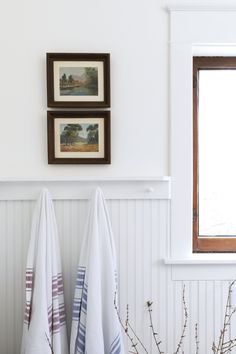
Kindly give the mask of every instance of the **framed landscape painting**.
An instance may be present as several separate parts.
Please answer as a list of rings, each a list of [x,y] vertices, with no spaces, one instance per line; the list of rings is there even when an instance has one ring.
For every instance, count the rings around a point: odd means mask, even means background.
[[[84,107],[91,108],[110,107],[110,55],[105,53],[103,54],[56,53],[47,53],[47,87],[48,107],[80,108]]]
[[[110,111],[93,111],[79,112],[48,111],[47,115],[48,123],[48,164],[110,164]]]

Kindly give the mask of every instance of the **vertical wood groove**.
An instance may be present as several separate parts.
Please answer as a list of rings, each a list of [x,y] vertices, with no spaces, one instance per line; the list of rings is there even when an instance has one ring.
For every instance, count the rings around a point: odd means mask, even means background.
[[[161,347],[165,354],[172,354],[178,342],[184,320],[181,297],[183,284],[186,284],[186,297],[189,315],[188,328],[188,334],[184,345],[185,351],[189,354],[195,354],[194,326],[197,321],[199,325],[200,354],[210,353],[213,340],[218,337],[222,322],[229,281],[202,280],[172,281],[171,274],[171,267],[163,265],[162,259],[168,256],[169,244],[169,221],[170,205],[168,200],[129,200],[121,199],[107,201],[112,224],[117,252],[117,260],[119,272],[120,302],[120,312],[124,320],[126,315],[126,303],[130,304],[130,318],[150,352],[154,354],[156,350],[155,346],[151,339],[147,312],[145,304],[147,300],[153,300],[153,321],[162,341]],[[24,294],[24,276],[27,252],[30,235],[31,221],[34,202],[30,201],[1,201],[0,206],[0,276],[1,280],[0,293],[0,353],[9,354],[19,353],[20,349],[23,316]],[[54,202],[60,241],[65,287],[65,296],[68,318],[68,332],[70,332],[70,321],[76,271],[88,206],[88,202],[84,200],[59,200]],[[235,336],[236,320],[231,325],[231,335]]]

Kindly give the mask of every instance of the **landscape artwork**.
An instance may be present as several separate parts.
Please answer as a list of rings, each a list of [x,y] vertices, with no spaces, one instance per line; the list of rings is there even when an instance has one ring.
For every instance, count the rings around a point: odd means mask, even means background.
[[[79,67],[59,67],[60,87],[60,96],[98,96],[98,67],[83,67],[77,66]]]
[[[108,111],[47,111],[48,143],[48,164],[110,164],[110,112]]]
[[[80,152],[82,153],[87,152],[99,152],[99,124],[80,123],[78,124],[60,124],[60,152]]]
[[[47,97],[48,107],[69,108],[95,108],[110,107],[110,57],[109,53],[47,53]]]

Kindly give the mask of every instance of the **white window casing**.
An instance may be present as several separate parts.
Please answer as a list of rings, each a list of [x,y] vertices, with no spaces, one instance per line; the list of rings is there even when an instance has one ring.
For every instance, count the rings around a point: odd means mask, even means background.
[[[170,136],[171,148],[170,152],[171,156],[171,171],[172,189],[171,212],[171,223],[169,259],[165,260],[167,264],[175,264],[177,268],[180,262],[187,264],[215,264],[214,262],[225,264],[231,260],[235,263],[236,255],[225,254],[220,256],[216,255],[192,254],[192,149],[192,59],[193,55],[232,55],[236,56],[236,7],[229,6],[225,5],[225,7],[209,6],[200,7],[196,6],[176,7],[169,7],[170,25],[170,113],[171,129]],[[227,175],[225,181],[227,184]]]

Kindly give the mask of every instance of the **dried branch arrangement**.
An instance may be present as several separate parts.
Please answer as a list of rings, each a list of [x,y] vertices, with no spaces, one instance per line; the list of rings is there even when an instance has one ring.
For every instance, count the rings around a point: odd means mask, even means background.
[[[219,337],[217,343],[213,342],[212,346],[212,350],[213,354],[228,354],[232,353],[232,349],[236,346],[236,338],[230,339],[226,339],[227,335],[229,337],[229,332],[231,324],[231,320],[236,311],[236,308],[232,308],[231,301],[232,289],[235,284],[236,280],[234,280],[229,286],[225,310],[223,327],[220,331]],[[116,293],[115,295],[114,304],[117,315],[120,323],[124,331],[130,342],[131,346],[129,353],[134,354],[139,354],[144,353],[149,354],[147,349],[143,342],[137,334],[134,329],[130,322],[129,315],[129,307],[127,304],[126,311],[126,318],[124,322],[122,320],[118,308],[116,300]],[[183,286],[182,300],[184,319],[180,338],[178,343],[176,349],[173,354],[184,354],[183,344],[186,333],[188,318],[188,312],[185,297],[185,286]],[[153,302],[149,301],[146,303],[149,316],[149,322],[152,338],[155,344],[157,354],[165,354],[161,349],[161,344],[162,342],[159,338],[158,333],[155,329],[153,324],[152,307]],[[196,322],[195,327],[195,354],[199,354],[199,338],[198,325]]]
[[[228,291],[227,301],[226,303],[224,319],[223,328],[221,329],[217,344],[216,345],[214,341],[212,347],[213,354],[226,354],[231,353],[232,349],[236,346],[236,338],[228,340],[225,338],[227,333],[229,331],[231,323],[231,319],[233,315],[236,311],[236,308],[231,307],[231,300],[232,288],[234,285],[236,280],[234,280],[230,285]]]

